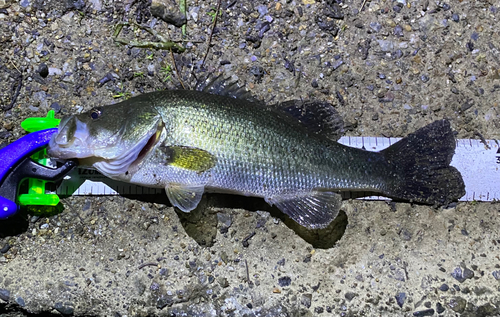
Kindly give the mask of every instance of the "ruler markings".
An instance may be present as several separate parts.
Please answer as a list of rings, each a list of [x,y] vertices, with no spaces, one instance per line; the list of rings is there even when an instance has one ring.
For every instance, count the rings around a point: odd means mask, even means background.
[[[451,165],[457,168],[462,174],[466,187],[466,194],[459,200],[464,201],[487,201],[500,200],[500,152],[498,143],[494,140],[485,140],[488,147],[479,140],[471,139],[459,139]],[[153,194],[162,193],[160,188],[148,188],[131,184],[126,184],[107,178],[93,170],[85,171],[77,168],[71,172],[56,190],[56,194],[77,195],[108,195],[127,194],[131,195],[138,194]],[[363,148],[370,151],[380,151],[400,140],[402,138],[368,137],[354,137],[349,136],[340,138],[339,142],[352,147]],[[363,197],[363,199],[378,200],[387,200],[387,198],[378,196]],[[343,193],[344,198],[354,197],[349,193]]]

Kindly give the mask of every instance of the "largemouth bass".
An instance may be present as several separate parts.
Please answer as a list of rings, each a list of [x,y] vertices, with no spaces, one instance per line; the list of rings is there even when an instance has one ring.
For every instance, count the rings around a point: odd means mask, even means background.
[[[48,152],[51,157],[62,159],[78,159],[81,165],[93,167],[109,178],[150,187],[164,188],[172,205],[185,212],[193,211],[206,191],[261,197],[303,226],[314,229],[326,227],[337,215],[341,204],[340,191],[370,191],[401,200],[429,204],[447,204],[466,194],[461,174],[450,164],[455,148],[455,140],[448,121],[437,121],[415,132],[381,152],[371,152],[342,145],[318,133],[317,129],[330,119],[325,113],[325,107],[311,106],[306,117],[300,109],[264,106],[260,103],[192,90],[173,90],[144,94],[113,105],[95,107],[88,112],[62,118],[58,132],[50,141]]]

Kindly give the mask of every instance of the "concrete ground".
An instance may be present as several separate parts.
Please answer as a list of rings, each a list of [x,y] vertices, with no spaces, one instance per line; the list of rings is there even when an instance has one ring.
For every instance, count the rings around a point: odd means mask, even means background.
[[[73,196],[62,199],[62,210],[29,210],[12,219],[0,222],[0,315],[5,316],[60,315],[99,316],[500,316],[500,209],[497,203],[463,202],[440,208],[406,203],[344,200],[341,214],[328,229],[313,231],[305,230],[259,199],[210,194],[205,196],[199,208],[188,215],[173,209],[164,196],[121,197]],[[24,135],[19,123],[27,117],[44,116],[50,108],[60,117],[159,89],[178,89],[214,72],[237,78],[257,97],[269,103],[296,98],[331,101],[345,120],[345,135],[402,137],[438,119],[448,118],[459,138],[500,139],[499,95],[500,89],[500,7],[496,1],[344,1],[221,1],[221,13],[206,53],[218,1],[187,1],[187,31],[159,19],[159,10],[150,11],[147,1],[110,1],[0,0],[0,143],[5,145]],[[156,32],[188,49],[182,53],[122,45],[112,41],[116,25],[124,20],[151,26]],[[120,36],[129,41],[158,41],[153,36],[134,26],[125,26]],[[173,23],[179,20],[178,6],[165,0],[166,12],[173,12]]]

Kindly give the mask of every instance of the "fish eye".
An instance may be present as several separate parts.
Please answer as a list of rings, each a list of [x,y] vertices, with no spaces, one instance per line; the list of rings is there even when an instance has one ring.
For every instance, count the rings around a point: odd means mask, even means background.
[[[94,120],[95,120],[99,119],[102,113],[100,109],[98,108],[93,108],[90,112],[90,117]]]

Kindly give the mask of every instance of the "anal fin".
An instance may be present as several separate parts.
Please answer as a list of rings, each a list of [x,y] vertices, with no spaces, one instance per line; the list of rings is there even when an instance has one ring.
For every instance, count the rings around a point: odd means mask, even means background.
[[[333,192],[319,191],[315,190],[303,195],[295,195],[279,196],[265,199],[269,204],[274,205],[291,218],[298,223],[303,226],[310,229],[319,229],[324,228],[330,224],[338,215],[342,202],[341,195]]]
[[[173,206],[178,208],[184,212],[189,212],[197,207],[203,195],[204,191],[204,185],[188,185],[172,184],[168,184],[165,189],[170,202]]]

